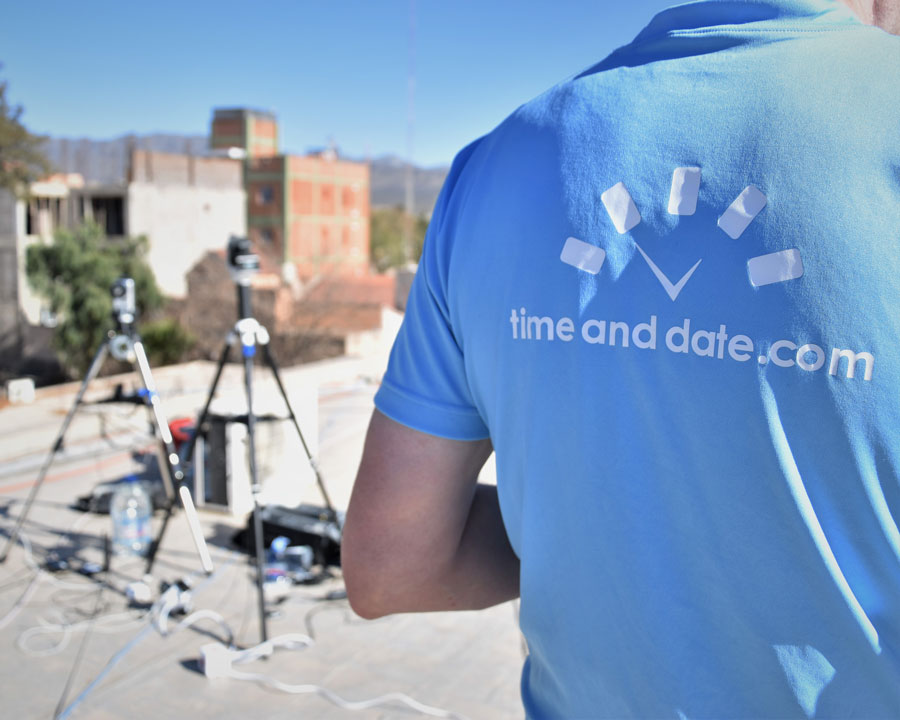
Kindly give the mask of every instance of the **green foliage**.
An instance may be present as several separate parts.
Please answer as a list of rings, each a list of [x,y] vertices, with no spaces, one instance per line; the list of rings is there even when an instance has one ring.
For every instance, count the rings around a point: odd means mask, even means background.
[[[140,334],[151,365],[158,366],[173,364],[179,362],[196,343],[196,339],[176,318],[167,317],[141,325]]]
[[[139,322],[143,316],[162,305],[163,300],[151,269],[144,260],[147,242],[145,237],[108,239],[98,225],[89,223],[72,230],[61,229],[56,232],[53,244],[28,246],[26,257],[26,272],[30,286],[48,301],[49,309],[59,318],[53,341],[64,367],[74,376],[85,374],[95,353],[113,325],[110,287],[115,280],[124,276],[134,279]]]
[[[16,106],[10,105],[6,97],[7,83],[0,80],[0,188],[5,189],[18,196],[27,195],[28,185],[32,182],[48,175],[52,168],[41,149],[45,138],[29,133],[20,120],[24,110],[21,105]]]
[[[390,268],[404,266],[408,261],[405,250],[405,228],[408,217],[401,207],[393,208],[377,208],[372,210],[370,223],[370,254],[371,262],[380,273]],[[412,257],[408,259],[416,263],[421,255],[428,221],[424,216],[418,216],[412,219]]]

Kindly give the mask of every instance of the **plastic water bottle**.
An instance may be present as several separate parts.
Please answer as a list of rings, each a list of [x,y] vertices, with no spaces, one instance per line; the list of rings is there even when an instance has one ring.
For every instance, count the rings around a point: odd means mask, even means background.
[[[270,582],[276,581],[286,576],[287,565],[285,555],[289,542],[289,537],[281,536],[274,538],[266,554],[265,575],[265,581]]]
[[[151,519],[152,509],[151,500],[141,484],[135,476],[129,476],[115,491],[111,500],[110,513],[113,524],[113,547],[116,554],[141,556],[145,554],[151,541]]]

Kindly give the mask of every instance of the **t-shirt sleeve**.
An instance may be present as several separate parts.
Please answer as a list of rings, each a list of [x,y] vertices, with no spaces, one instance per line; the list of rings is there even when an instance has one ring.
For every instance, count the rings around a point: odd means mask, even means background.
[[[431,219],[418,269],[408,298],[405,316],[392,350],[387,370],[375,399],[375,405],[383,414],[404,425],[429,434],[457,440],[475,440],[489,437],[488,429],[474,404],[466,374],[465,358],[458,328],[454,328],[451,316],[449,274],[452,252],[452,238],[449,228],[455,225],[449,217],[457,204],[451,200],[458,188],[462,171],[477,142],[464,150],[456,158],[442,190]]]

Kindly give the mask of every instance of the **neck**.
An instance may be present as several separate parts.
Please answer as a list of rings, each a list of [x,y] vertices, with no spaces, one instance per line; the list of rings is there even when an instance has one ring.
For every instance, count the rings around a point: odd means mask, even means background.
[[[895,0],[839,0],[845,5],[864,23],[875,26],[895,35],[900,35],[900,3]]]

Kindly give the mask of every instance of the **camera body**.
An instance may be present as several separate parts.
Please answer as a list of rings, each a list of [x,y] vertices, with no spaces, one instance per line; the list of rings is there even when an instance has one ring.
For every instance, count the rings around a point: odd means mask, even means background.
[[[136,308],[135,285],[133,278],[123,277],[115,281],[111,286],[110,291],[112,298],[113,314],[118,323],[124,325],[130,325],[136,320]]]
[[[248,284],[252,275],[258,272],[260,265],[258,255],[253,252],[250,240],[245,237],[232,236],[229,240],[227,251],[227,260],[230,272],[235,282],[242,284]]]

